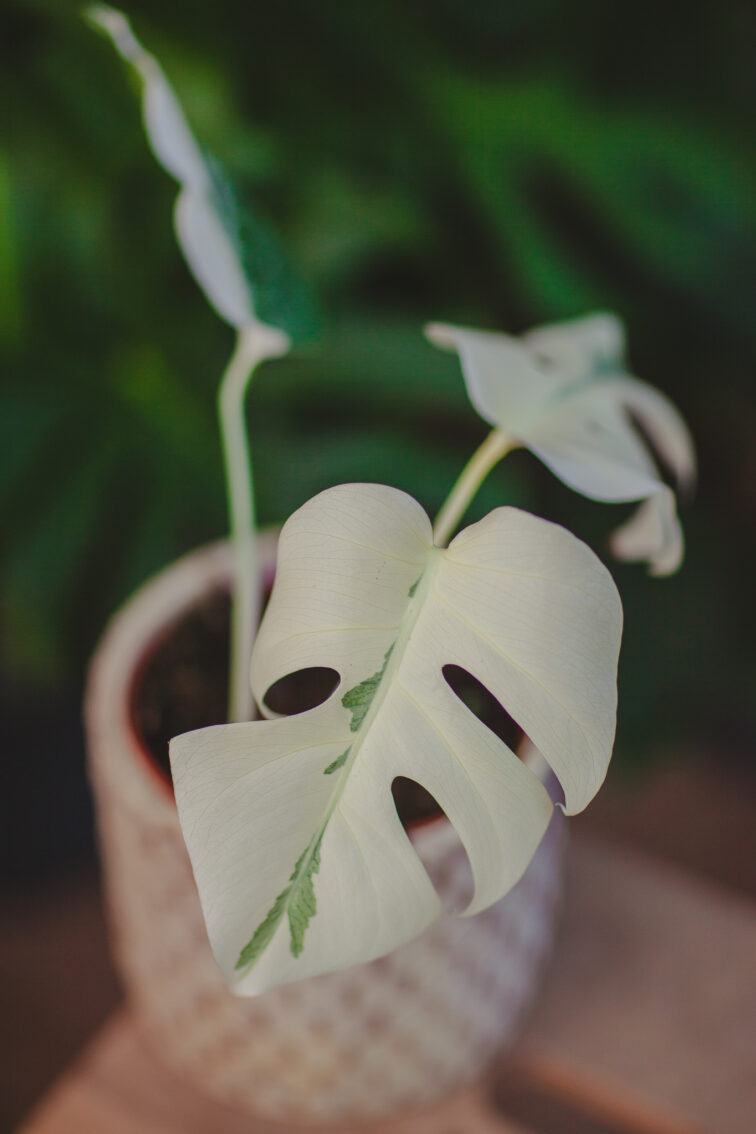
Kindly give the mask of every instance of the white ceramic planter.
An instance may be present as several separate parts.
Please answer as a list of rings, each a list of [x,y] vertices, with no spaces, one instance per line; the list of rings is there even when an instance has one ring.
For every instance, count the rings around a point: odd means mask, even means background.
[[[194,603],[229,579],[228,548],[218,543],[187,556],[141,589],[112,621],[93,660],[85,705],[92,782],[95,793],[115,956],[128,992],[159,1058],[207,1092],[248,1112],[283,1120],[329,1122],[376,1118],[425,1104],[480,1075],[494,1054],[511,1040],[523,1011],[533,998],[541,967],[551,942],[560,886],[562,825],[554,822],[519,886],[495,906],[471,920],[446,915],[416,941],[379,960],[351,970],[288,985],[251,1000],[237,999],[226,990],[210,951],[170,789],[141,744],[132,721],[131,703],[136,674],[158,639]],[[412,841],[443,896],[458,908],[469,885],[469,865],[453,830],[444,818],[415,828]],[[262,542],[268,568],[272,573],[275,550],[272,536]]]

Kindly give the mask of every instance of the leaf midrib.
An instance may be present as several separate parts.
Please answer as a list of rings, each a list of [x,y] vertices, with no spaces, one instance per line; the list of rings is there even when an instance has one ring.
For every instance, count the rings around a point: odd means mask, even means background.
[[[247,971],[264,954],[285,920],[298,888],[310,873],[310,865],[316,851],[320,849],[328,825],[348,784],[349,775],[373,723],[378,716],[408,647],[415,626],[424,608],[441,561],[443,549],[430,546],[426,565],[409,598],[380,681],[373,696],[371,703],[351,743],[348,756],[342,768],[338,769],[333,792],[326,807],[323,821],[314,833],[294,872],[294,877],[290,882],[274,934],[258,956],[242,967]],[[271,911],[282,896],[280,894],[274,901]],[[239,954],[244,955],[246,944]],[[260,924],[264,924],[269,912]]]

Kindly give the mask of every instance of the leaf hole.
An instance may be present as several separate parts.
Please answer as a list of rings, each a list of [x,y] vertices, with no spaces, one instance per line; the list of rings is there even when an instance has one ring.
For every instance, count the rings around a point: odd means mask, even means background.
[[[449,820],[453,837],[445,836],[444,852],[441,856],[421,838],[415,844],[415,848],[446,910],[460,912],[467,907],[474,893],[474,883],[472,869],[467,852],[453,824]],[[435,797],[422,785],[409,777],[396,776],[392,784],[392,793],[399,817],[410,836],[440,818],[449,818]]]
[[[442,669],[444,679],[455,694],[471,712],[518,756],[526,735],[522,729],[487,688],[477,679],[465,669],[457,665],[447,664]]]
[[[325,702],[333,693],[340,682],[340,675],[334,669],[327,667],[308,667],[282,677],[267,689],[263,702],[267,709],[281,716],[296,715],[312,709]]]
[[[422,785],[407,777],[397,776],[391,786],[392,794],[398,815],[405,829],[416,826],[443,815],[443,811],[435,799]]]

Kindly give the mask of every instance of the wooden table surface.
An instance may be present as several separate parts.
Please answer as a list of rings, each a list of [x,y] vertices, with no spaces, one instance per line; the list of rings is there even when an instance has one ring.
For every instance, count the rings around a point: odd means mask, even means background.
[[[538,1003],[515,1051],[500,1063],[484,1083],[397,1123],[362,1126],[368,1134],[599,1134],[753,1134],[756,1125],[756,912],[751,905],[676,869],[582,835],[573,839],[569,857],[566,904],[557,950]],[[295,1128],[251,1120],[202,1097],[154,1062],[127,1012],[115,1016],[24,1125],[20,1134],[280,1134]]]

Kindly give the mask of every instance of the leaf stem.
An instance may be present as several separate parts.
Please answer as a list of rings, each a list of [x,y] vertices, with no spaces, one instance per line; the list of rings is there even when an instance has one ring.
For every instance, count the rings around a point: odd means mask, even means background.
[[[434,544],[439,547],[444,547],[455,530],[481,484],[491,470],[517,443],[499,428],[494,428],[475,452],[463,470],[442,507],[435,521],[433,532]]]
[[[264,359],[281,356],[289,347],[288,338],[279,331],[261,324],[250,324],[239,329],[235,348],[221,382],[218,397],[218,408],[224,459],[232,545],[233,571],[229,692],[229,720],[244,721],[252,717],[253,699],[249,681],[249,664],[259,613],[261,584],[255,527],[254,485],[245,417],[245,398],[255,369]]]

